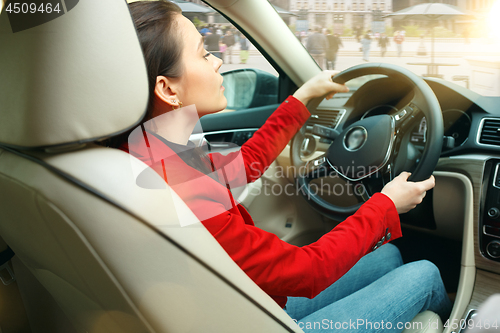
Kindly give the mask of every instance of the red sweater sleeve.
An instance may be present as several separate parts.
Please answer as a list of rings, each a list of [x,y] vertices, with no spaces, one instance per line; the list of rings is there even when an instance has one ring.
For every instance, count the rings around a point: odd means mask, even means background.
[[[215,182],[209,177],[193,177],[198,182],[173,188],[188,205],[231,257],[259,286],[283,306],[287,296],[313,297],[330,285],[343,275],[363,256],[375,247],[401,236],[398,214],[392,201],[385,195],[377,193],[354,214],[313,244],[302,247],[293,246],[281,240],[275,235],[254,226],[251,218],[244,208],[239,205],[229,205],[220,200],[220,195],[230,196],[226,187]],[[223,169],[228,175],[245,168],[248,182],[260,177],[269,164],[275,159],[292,137],[308,118],[309,114],[303,103],[290,96],[242,148],[238,156],[243,158],[244,163],[232,163]],[[163,164],[156,163],[153,167],[162,176],[165,166],[173,169],[173,175],[178,172],[184,175],[190,170],[181,159],[172,158]],[[165,146],[158,141],[150,141],[149,144],[137,145],[134,150],[141,151],[141,156],[148,156],[148,151],[168,151]],[[212,154],[212,160],[224,163],[225,159],[235,160],[234,156],[224,156],[220,154]]]
[[[358,260],[377,246],[384,244],[390,239],[394,239],[401,236],[399,217],[392,201],[385,194],[377,193],[369,200],[353,215],[341,223],[314,243],[303,247],[298,247],[280,240],[277,236],[245,223],[245,217],[246,211],[240,211],[241,215],[229,211],[202,222],[237,264],[266,292],[272,296],[299,296],[312,298],[345,274]]]
[[[252,225],[250,216],[241,206],[238,213],[231,210],[202,222],[237,264],[266,292],[273,296],[300,296],[312,298],[343,275],[362,257],[375,247],[401,236],[399,217],[392,201],[386,196],[380,193],[375,195],[359,209],[357,213],[347,219],[315,243],[304,247],[297,247],[280,240],[276,235],[267,232]],[[291,95],[269,118],[263,126],[241,148],[241,152],[236,152],[228,155],[212,154],[212,158],[215,164],[223,165],[229,159],[234,160],[234,154],[242,154],[248,183],[258,179],[284,148],[289,141],[310,116],[307,108]],[[236,170],[229,167],[224,167],[229,179],[236,174]],[[231,165],[237,166],[238,162]]]
[[[237,155],[240,154],[243,159],[244,173],[245,180],[238,182],[239,186],[259,179],[272,162],[276,159],[288,143],[310,116],[309,112],[302,102],[298,100],[293,96],[289,96],[272,114],[261,128],[255,132],[253,136],[241,147],[240,151],[224,155],[217,153],[210,154],[215,167],[219,169],[223,166],[226,173],[227,181],[236,184],[234,180],[242,178],[243,172],[238,168],[241,164],[230,162],[238,159]]]

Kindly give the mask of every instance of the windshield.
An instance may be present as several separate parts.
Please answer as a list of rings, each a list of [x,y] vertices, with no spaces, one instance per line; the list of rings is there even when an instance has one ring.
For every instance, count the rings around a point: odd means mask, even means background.
[[[285,22],[322,69],[343,70],[362,63],[377,62],[394,64],[404,67],[421,76],[443,79],[468,88],[484,96],[500,96],[500,5],[500,0],[477,1],[473,0],[454,0],[436,1],[431,8],[420,1],[348,0],[323,1],[301,0],[290,0],[286,14],[280,14]],[[432,15],[424,15],[422,11],[434,11]],[[270,0],[274,4],[285,2]]]

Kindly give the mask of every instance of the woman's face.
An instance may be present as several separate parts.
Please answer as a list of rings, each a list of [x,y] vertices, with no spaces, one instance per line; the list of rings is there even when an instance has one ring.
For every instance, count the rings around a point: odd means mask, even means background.
[[[224,109],[227,105],[227,101],[224,95],[223,79],[218,70],[222,64],[222,60],[209,53],[204,49],[204,45],[202,37],[191,21],[181,15],[177,15],[178,28],[180,32],[184,44],[182,53],[183,73],[177,82],[177,92],[179,100],[186,106],[194,104],[200,117],[204,115],[216,112]]]

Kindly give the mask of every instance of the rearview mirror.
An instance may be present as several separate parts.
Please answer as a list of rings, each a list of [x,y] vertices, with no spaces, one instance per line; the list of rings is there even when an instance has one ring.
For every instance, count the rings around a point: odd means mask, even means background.
[[[223,84],[225,91],[225,95],[228,102],[227,109],[231,109],[235,110],[274,104],[278,102],[278,77],[264,71],[257,69],[239,69],[222,73],[224,79]]]

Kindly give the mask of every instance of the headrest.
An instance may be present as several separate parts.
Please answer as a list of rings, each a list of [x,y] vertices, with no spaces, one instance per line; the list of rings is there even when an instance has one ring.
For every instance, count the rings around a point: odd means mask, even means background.
[[[0,16],[0,144],[23,149],[56,147],[93,141],[118,134],[136,125],[145,113],[148,97],[148,84],[145,63],[138,39],[126,1],[108,0],[87,0],[78,2],[74,8],[57,18],[29,29],[13,33],[6,9]]]

